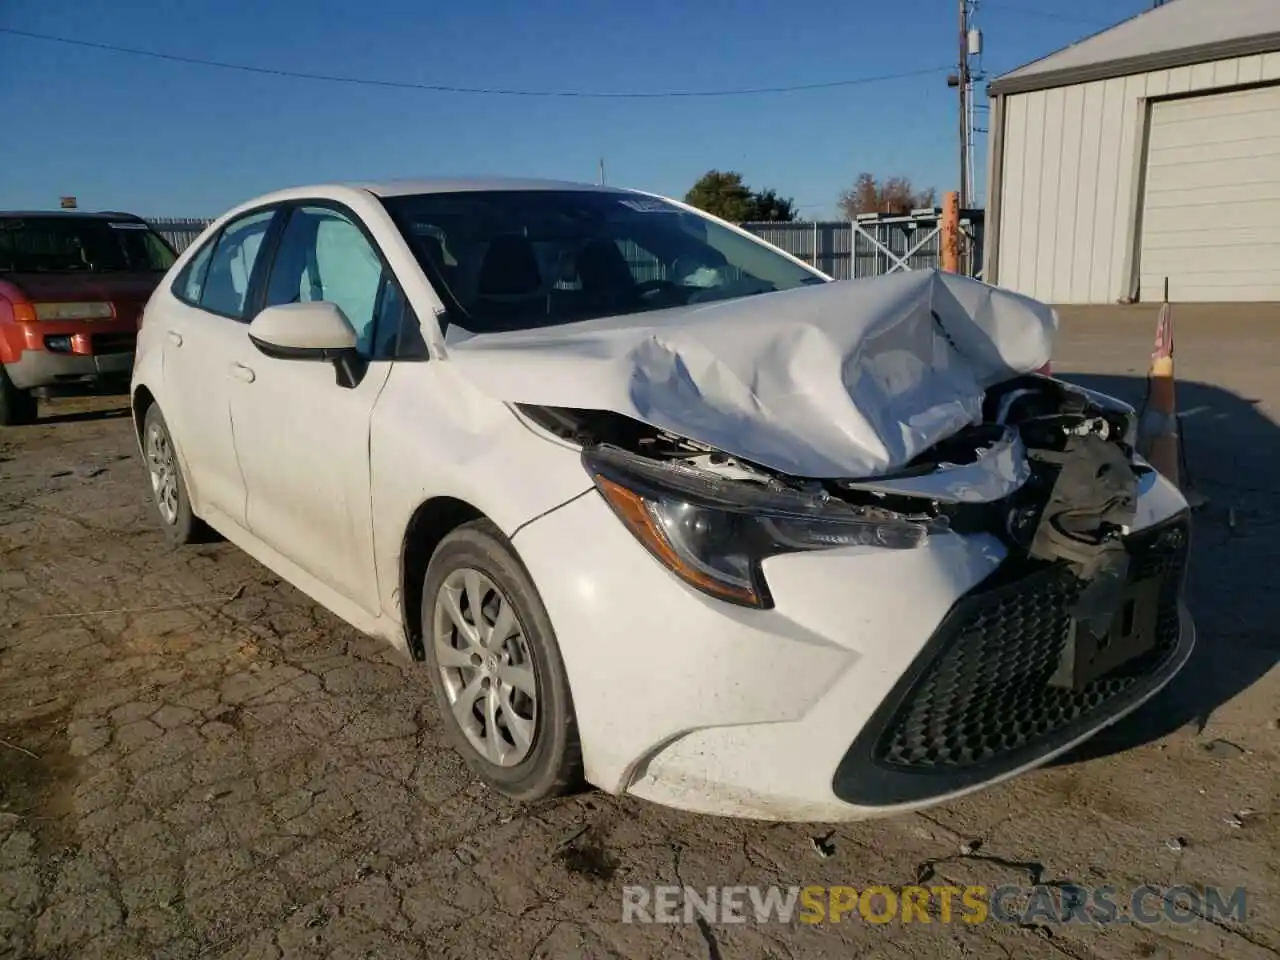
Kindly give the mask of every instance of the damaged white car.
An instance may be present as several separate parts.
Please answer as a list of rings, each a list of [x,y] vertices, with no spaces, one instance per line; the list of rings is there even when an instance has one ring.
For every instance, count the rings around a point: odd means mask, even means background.
[[[259,198],[219,218],[180,258],[146,307],[134,370],[133,409],[156,517],[174,544],[197,537],[206,523],[357,628],[385,638],[426,665],[450,739],[491,787],[525,801],[561,792],[580,782],[699,812],[762,818],[840,821],[921,808],[991,784],[1048,761],[1150,699],[1186,663],[1195,635],[1181,599],[1190,534],[1185,500],[1133,452],[1133,409],[1036,372],[1049,358],[1057,318],[1046,305],[962,277],[924,271],[839,283],[738,229],[671,200],[619,189],[534,181],[428,181],[298,188]]]

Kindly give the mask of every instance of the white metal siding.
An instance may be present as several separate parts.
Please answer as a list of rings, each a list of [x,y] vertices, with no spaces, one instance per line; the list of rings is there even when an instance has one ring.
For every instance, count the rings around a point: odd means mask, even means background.
[[[1047,301],[1059,303],[1113,303],[1129,295],[1142,139],[1146,99],[1280,78],[1280,53],[1270,53],[1009,96],[1006,100],[998,255],[994,282]]]
[[[1178,301],[1280,301],[1280,85],[1152,104],[1141,236],[1141,300],[1157,300],[1162,296],[1164,279],[1169,278],[1171,298]]]

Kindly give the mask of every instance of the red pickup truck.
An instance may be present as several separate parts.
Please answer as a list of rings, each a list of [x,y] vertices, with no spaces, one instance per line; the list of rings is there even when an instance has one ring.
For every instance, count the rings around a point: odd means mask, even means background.
[[[143,306],[176,257],[171,246],[142,219],[126,213],[58,212],[0,212],[0,426],[32,422],[36,416],[37,398],[93,388],[127,387]]]

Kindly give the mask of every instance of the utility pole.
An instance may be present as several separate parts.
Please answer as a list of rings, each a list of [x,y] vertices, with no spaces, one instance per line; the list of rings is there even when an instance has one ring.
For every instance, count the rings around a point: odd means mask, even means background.
[[[975,203],[977,192],[975,187],[973,171],[975,164],[974,150],[975,132],[983,132],[977,129],[976,115],[983,107],[974,87],[975,80],[981,81],[985,75],[981,64],[982,44],[981,30],[971,28],[971,14],[976,14],[980,0],[958,0],[959,25],[957,70],[946,78],[948,86],[955,87],[958,93],[959,149],[959,183],[955,198],[958,211],[968,210]],[[962,259],[968,256],[969,250],[962,253]]]
[[[968,208],[970,199],[968,195],[970,122],[968,101],[969,93],[969,48],[968,25],[968,0],[959,0],[959,52],[957,82],[959,101],[959,147],[960,151],[959,180],[959,204],[961,211]]]
[[[970,57],[973,52],[969,28],[969,5],[975,0],[959,0],[959,38],[957,71],[947,77],[947,84],[958,89],[959,147],[959,202],[962,209],[967,208],[971,202],[970,185],[971,146],[973,119],[971,114],[972,74],[970,68]]]

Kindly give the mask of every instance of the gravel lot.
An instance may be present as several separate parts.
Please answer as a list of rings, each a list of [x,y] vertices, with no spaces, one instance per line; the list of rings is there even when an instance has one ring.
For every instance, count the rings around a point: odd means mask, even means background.
[[[1197,517],[1190,600],[1201,632],[1194,663],[1165,695],[1069,761],[928,814],[836,828],[708,820],[593,793],[527,809],[480,790],[442,740],[423,671],[349,629],[227,543],[167,552],[145,515],[143,479],[122,397],[45,404],[41,425],[0,432],[0,957],[136,958],[409,957],[843,958],[868,957],[1151,958],[1280,956],[1280,634],[1277,630],[1280,511],[1280,314],[1179,311],[1177,367],[1193,478],[1211,502]],[[1247,921],[1098,927],[959,923],[642,925],[620,923],[623,884],[929,884],[1107,883],[1123,892],[1140,884],[1248,887]],[[1151,310],[1067,311],[1057,368],[1105,389],[1140,397],[1154,327]]]

